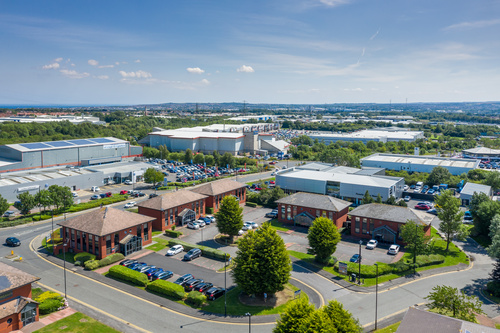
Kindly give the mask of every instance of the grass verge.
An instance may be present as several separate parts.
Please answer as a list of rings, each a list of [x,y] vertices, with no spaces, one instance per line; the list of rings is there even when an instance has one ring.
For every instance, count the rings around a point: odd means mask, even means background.
[[[168,248],[168,240],[166,240],[160,237],[157,237],[153,240],[157,242],[145,248],[157,252],[166,248],[167,246]]]
[[[391,333],[396,332],[401,323],[401,321],[396,323],[395,323],[384,328],[374,331],[374,333]]]
[[[120,333],[116,330],[99,322],[98,321],[79,312],[77,312],[65,318],[59,320],[40,329],[34,332],[41,333],[63,332],[82,333],[90,332],[97,333]]]
[[[291,230],[291,226],[288,224],[280,222],[276,219],[273,219],[268,222],[272,225],[270,226],[277,231],[287,232],[287,231]]]

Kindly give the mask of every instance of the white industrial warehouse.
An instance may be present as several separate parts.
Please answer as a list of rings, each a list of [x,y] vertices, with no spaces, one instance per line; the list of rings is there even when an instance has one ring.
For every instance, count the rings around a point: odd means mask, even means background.
[[[321,163],[311,163],[303,166],[295,167],[280,171],[276,176],[276,185],[280,187],[287,192],[306,192],[330,195],[355,203],[359,203],[367,191],[375,200],[379,194],[385,202],[391,196],[398,198],[402,196],[404,185],[404,178],[384,176],[385,169],[373,168],[365,168],[361,169],[335,166]]]
[[[460,175],[474,169],[478,168],[480,161],[471,159],[451,158],[410,155],[386,154],[378,153],[365,157],[360,160],[362,167],[368,167],[383,168],[389,170],[413,172],[421,172],[430,173],[432,169],[438,166],[444,167],[453,175]]]
[[[363,130],[351,133],[345,133],[331,134],[327,133],[313,134],[306,134],[313,140],[317,139],[326,144],[334,143],[338,141],[351,142],[361,142],[365,144],[370,141],[381,142],[395,142],[404,141],[413,142],[419,139],[424,139],[424,135],[423,131],[412,131],[399,128],[392,129],[377,129]]]

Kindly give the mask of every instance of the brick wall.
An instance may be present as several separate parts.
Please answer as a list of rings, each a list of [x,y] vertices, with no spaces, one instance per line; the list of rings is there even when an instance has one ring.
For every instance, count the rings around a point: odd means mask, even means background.
[[[293,224],[295,216],[305,212],[309,213],[311,216],[316,217],[323,216],[332,220],[337,227],[338,228],[342,228],[343,224],[347,219],[348,207],[347,207],[339,212],[327,210],[316,210],[318,209],[303,206],[289,205],[280,203],[278,206],[278,221],[285,223]],[[288,219],[288,207],[290,207],[290,219]],[[283,211],[282,207],[286,207],[283,215]]]
[[[185,208],[190,209],[194,211],[197,218],[205,214],[205,210],[206,204],[205,200],[201,199],[184,204],[176,207],[170,208],[164,211],[148,208],[143,207],[139,207],[138,212],[140,214],[152,217],[154,217],[153,226],[154,230],[163,231],[167,229],[171,229],[174,224],[178,225],[176,222],[176,218]],[[196,202],[198,202],[199,208],[196,208]]]

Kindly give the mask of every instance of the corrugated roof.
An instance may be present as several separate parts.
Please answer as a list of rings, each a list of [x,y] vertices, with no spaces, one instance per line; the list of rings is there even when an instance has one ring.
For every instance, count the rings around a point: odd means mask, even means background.
[[[467,182],[460,193],[462,194],[473,195],[475,192],[480,193],[484,193],[488,195],[489,196],[491,192],[491,186],[480,184],[469,182]]]
[[[411,209],[406,207],[396,206],[384,204],[373,203],[359,206],[350,212],[349,215],[367,218],[378,219],[380,220],[391,221],[399,223],[405,223],[410,220],[414,221],[418,223],[426,225],[430,224],[430,221],[423,220],[421,216]]]
[[[246,185],[233,180],[227,179],[224,179],[212,182],[211,182],[192,189],[190,191],[201,194],[209,196],[213,196],[225,193],[245,187]]]
[[[115,232],[136,226],[140,224],[155,220],[155,218],[110,207],[104,207],[85,214],[83,214],[65,221],[60,222],[57,224],[63,226],[84,232],[99,236],[107,235]]]
[[[338,212],[342,210],[351,205],[351,203],[337,198],[325,195],[315,194],[309,193],[299,192],[280,199],[275,202],[279,203],[300,206],[323,210],[334,211]]]
[[[297,170],[299,171],[282,172],[278,173],[279,177],[288,178],[294,178],[316,180],[325,181],[334,181],[346,184],[356,184],[361,185],[372,186],[389,187],[394,185],[398,182],[400,178],[394,177],[371,176],[351,174],[340,173],[332,174],[331,172],[327,172],[303,170]]]
[[[196,201],[205,199],[207,196],[187,190],[181,190],[179,191],[163,194],[157,197],[141,202],[136,206],[158,210],[165,210],[176,207]]]

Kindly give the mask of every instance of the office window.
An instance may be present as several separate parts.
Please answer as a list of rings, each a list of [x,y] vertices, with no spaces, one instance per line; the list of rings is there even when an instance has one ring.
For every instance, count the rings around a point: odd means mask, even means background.
[[[360,219],[361,218],[357,217],[355,219],[355,233],[359,233],[360,229]]]
[[[291,220],[291,207],[289,204],[287,207],[287,220]]]
[[[333,221],[333,212],[330,211],[328,214],[328,218]]]
[[[99,256],[100,251],[99,246],[99,237],[97,236],[96,235],[94,240],[95,250],[95,255],[98,256]]]
[[[78,231],[76,231],[76,237],[77,249],[79,250],[81,249],[81,245],[80,232]]]
[[[136,227],[136,231],[137,237],[142,237],[142,227],[143,226],[139,225]]]
[[[147,241],[149,238],[149,232],[148,223],[144,223],[144,241]]]
[[[285,205],[281,205],[281,218],[284,219],[285,217]]]
[[[106,254],[110,254],[111,252],[111,237],[112,236],[108,235],[106,237]]]
[[[373,234],[373,232],[375,228],[374,229],[374,224],[373,220],[370,220],[370,234],[374,235]]]
[[[365,218],[362,223],[362,233],[365,234],[367,233],[367,223]]]
[[[320,210],[316,210],[316,217],[319,217],[320,215]]]
[[[93,236],[94,235],[90,234],[88,236],[88,251],[89,253],[93,253]]]

